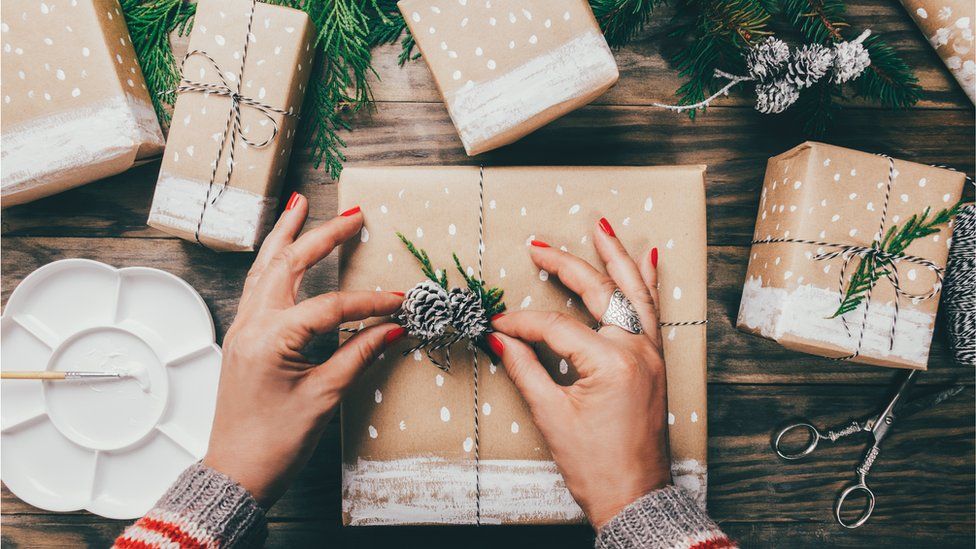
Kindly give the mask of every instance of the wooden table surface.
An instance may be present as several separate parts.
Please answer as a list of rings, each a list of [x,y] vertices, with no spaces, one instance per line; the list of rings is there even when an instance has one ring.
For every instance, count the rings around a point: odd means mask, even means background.
[[[743,94],[724,99],[695,122],[648,106],[656,100],[670,100],[677,78],[659,53],[661,27],[653,26],[638,41],[616,54],[621,73],[619,85],[593,103],[511,146],[473,159],[466,157],[423,61],[398,69],[394,47],[377,50],[376,67],[383,80],[374,83],[377,111],[354,119],[355,131],[346,135],[348,164],[442,165],[483,163],[487,165],[633,165],[708,164],[709,320],[709,510],[726,531],[747,546],[801,547],[850,546],[974,547],[976,517],[973,370],[952,366],[941,327],[937,331],[929,367],[919,384],[933,386],[957,379],[968,386],[964,393],[937,408],[899,423],[870,473],[878,504],[870,523],[850,532],[833,523],[832,505],[839,490],[852,479],[866,439],[824,448],[810,461],[783,464],[770,450],[770,434],[785,417],[808,416],[830,425],[873,412],[886,399],[898,371],[832,361],[793,352],[734,329],[766,159],[804,140],[788,123],[756,114]],[[232,320],[251,254],[218,254],[167,236],[145,225],[158,167],[154,164],[50,198],[2,212],[2,302],[28,273],[51,261],[82,256],[117,266],[143,265],[165,269],[189,281],[207,300],[221,338]],[[882,32],[904,55],[926,89],[925,98],[914,109],[894,112],[854,103],[840,113],[830,143],[926,163],[949,165],[974,173],[974,110],[897,1],[849,1],[850,21]],[[383,546],[394,545],[591,547],[593,534],[585,527],[530,527],[344,528],[340,526],[339,427],[333,421],[307,470],[270,513],[270,546]],[[107,546],[126,524],[85,513],[50,513],[27,505],[2,488],[2,542],[4,546]],[[311,165],[307,151],[295,150],[286,191],[298,190],[310,198],[313,224],[335,214],[337,188],[327,175]],[[331,259],[311,272],[304,287],[308,295],[336,288],[336,262]]]

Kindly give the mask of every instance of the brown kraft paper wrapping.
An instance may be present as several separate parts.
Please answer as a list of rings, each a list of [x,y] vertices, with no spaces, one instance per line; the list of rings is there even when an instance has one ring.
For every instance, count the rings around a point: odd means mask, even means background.
[[[532,263],[525,248],[534,237],[565,249],[602,268],[591,242],[592,230],[600,216],[606,216],[634,258],[658,246],[662,317],[664,322],[704,321],[706,312],[706,258],[704,166],[681,167],[561,167],[485,168],[484,175],[485,248],[483,276],[489,285],[503,287],[509,311],[524,309],[563,311],[589,324],[596,323],[574,295]],[[443,373],[422,354],[401,355],[417,342],[409,338],[388,350],[362,377],[344,400],[342,411],[343,461],[343,521],[347,525],[476,523],[472,354],[460,344],[453,348],[451,372]],[[479,167],[368,168],[347,167],[339,182],[339,209],[361,206],[366,220],[360,237],[343,245],[339,261],[341,290],[407,290],[423,279],[419,266],[394,233],[400,231],[429,253],[435,267],[452,267],[452,252],[458,253],[463,265],[477,268],[479,201]],[[583,514],[570,495],[522,399],[499,364],[479,352],[481,523],[531,524],[580,522]],[[670,437],[675,483],[690,490],[704,506],[706,479],[706,372],[705,325],[662,328],[668,380]],[[539,346],[540,357],[557,383],[570,384],[577,378],[573,366]],[[450,274],[451,286],[457,286],[461,276]]]
[[[400,0],[398,6],[428,65],[468,154],[475,155],[513,142],[556,119],[592,101],[612,86],[618,79],[617,65],[586,0],[494,0],[490,2],[439,2],[432,0]]]
[[[753,244],[737,324],[741,330],[772,339],[788,348],[833,358],[845,357],[859,351],[852,361],[882,366],[926,369],[939,296],[925,300],[899,298],[893,348],[889,349],[897,295],[891,283],[883,276],[872,289],[867,319],[864,323],[864,304],[839,318],[830,318],[840,305],[843,257],[817,260],[817,254],[837,251],[830,247],[791,242]],[[890,164],[886,157],[808,141],[768,161],[753,241],[782,238],[802,239],[845,245],[871,246],[881,229]],[[932,215],[959,202],[965,178],[962,173],[894,159],[884,232],[895,225],[902,226],[908,219],[930,207]],[[903,260],[896,262],[899,284],[906,294],[921,295],[931,292],[939,282],[935,273],[923,265]],[[921,257],[944,269],[952,230],[945,225],[938,233],[913,241],[903,254]],[[860,260],[854,257],[845,275],[844,287]]]
[[[976,49],[974,45],[973,25],[976,24],[976,3],[972,0],[902,0],[903,5],[942,60],[972,102],[976,103]]]
[[[2,68],[2,149],[0,153],[2,206],[7,207],[28,202],[125,171],[138,160],[160,155],[164,140],[117,0],[45,0],[5,0],[0,11],[4,48]]]
[[[148,225],[188,240],[200,242],[210,248],[228,251],[250,251],[259,246],[274,218],[312,62],[315,29],[304,11],[247,0],[204,0],[199,3],[187,51],[205,52],[187,57],[183,66],[183,79],[220,86],[223,81],[206,55],[214,59],[230,89],[240,88],[240,96],[293,114],[267,113],[242,101],[240,133],[234,137],[233,170],[226,186],[222,186],[230,166],[232,130],[221,140],[233,112],[231,97],[187,90],[178,95]],[[244,138],[258,144],[270,140],[265,147],[248,146]],[[241,60],[247,40],[247,49],[242,72]]]

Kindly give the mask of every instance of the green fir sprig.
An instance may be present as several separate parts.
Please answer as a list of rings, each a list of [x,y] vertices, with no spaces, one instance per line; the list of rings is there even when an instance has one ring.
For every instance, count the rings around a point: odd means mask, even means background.
[[[481,297],[482,305],[488,319],[506,310],[506,306],[503,300],[504,292],[501,288],[488,286],[485,281],[467,273],[463,267],[459,258],[455,252],[453,256],[456,268],[464,279],[469,290]],[[421,265],[421,269],[424,275],[445,290],[450,290],[446,270],[435,269],[426,251],[418,248],[401,232],[395,233],[405,246]]]
[[[927,206],[922,213],[911,216],[902,226],[894,225],[886,233],[883,239],[872,244],[872,248],[894,255],[902,254],[912,242],[938,232],[940,228],[958,214],[963,203],[959,202],[950,208],[940,210],[930,219],[931,208]],[[837,310],[830,318],[835,318],[858,308],[866,298],[868,293],[882,277],[888,276],[895,267],[890,259],[880,259],[877,255],[869,254],[862,259],[850,279],[843,299]]]
[[[649,21],[654,9],[666,0],[590,0],[590,5],[597,20],[610,46],[616,48],[627,44],[643,29]]]

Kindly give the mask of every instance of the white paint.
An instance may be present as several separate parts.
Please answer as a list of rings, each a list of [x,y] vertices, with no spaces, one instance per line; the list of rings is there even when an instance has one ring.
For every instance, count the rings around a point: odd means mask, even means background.
[[[548,280],[549,276],[549,273],[545,270],[540,270],[538,275],[540,280],[544,282]]]
[[[441,374],[437,374],[435,378],[435,384],[439,387],[443,386],[444,382],[444,378]]]
[[[674,299],[679,300],[680,300],[682,296],[682,292],[681,288],[676,286],[673,291],[673,295]]]
[[[447,422],[451,420],[451,415],[449,409],[446,407],[442,407],[440,411],[440,418],[443,422]]]
[[[648,196],[646,199],[643,206],[645,212],[649,212],[652,210],[653,206],[653,202],[652,197]]]
[[[3,125],[3,145],[0,149],[0,193],[5,198],[18,193],[49,184],[70,187],[89,182],[93,168],[104,170],[98,177],[107,177],[127,169],[138,154],[149,156],[160,153],[164,143],[155,113],[152,106],[126,94],[99,101],[90,105],[31,119],[20,125]],[[72,97],[81,96],[81,91],[75,87]],[[88,168],[89,175],[81,173],[80,167]]]
[[[569,210],[569,215],[574,215],[580,211],[581,207],[579,204],[574,204]]]
[[[490,415],[492,410],[490,403],[486,402],[485,402],[482,407],[482,411],[485,416]]]
[[[580,35],[566,43],[494,78],[448,94],[445,99],[466,150],[470,153],[480,149],[481,144],[493,137],[517,127],[548,108],[590,93],[616,79],[617,69],[611,53],[601,33],[589,32]],[[497,66],[494,60],[488,60],[487,67],[493,71]]]
[[[382,401],[382,392],[378,389],[376,389],[374,395],[374,399],[376,403],[381,403]]]
[[[703,510],[706,506],[707,492],[707,470],[706,465],[695,459],[673,459],[671,466],[672,480],[674,485],[688,492]]]
[[[676,418],[673,413],[669,412],[668,415],[668,424],[670,425],[674,425],[676,421]]]
[[[370,238],[370,234],[367,228],[364,226],[361,231],[360,240],[364,243],[368,242],[369,238]]]
[[[370,438],[375,439],[378,437],[378,432],[376,428],[372,425],[368,426],[368,431]]]
[[[568,372],[568,363],[565,359],[561,359],[559,363],[559,372],[562,374],[567,374]]]
[[[778,340],[787,336],[836,347],[851,352],[856,346],[864,311],[864,305],[846,315],[850,329],[850,336],[841,320],[830,318],[839,303],[840,295],[835,289],[829,289],[803,284],[789,290],[764,285],[761,277],[750,277],[745,284],[737,322],[768,338]],[[889,351],[889,334],[894,311],[894,303],[871,302],[861,352],[862,356],[900,360],[919,367],[926,366],[934,324],[934,315],[916,309],[903,302],[899,312],[894,348]]]
[[[511,425],[511,431],[513,434],[517,434],[519,432],[520,428],[520,427],[518,423],[513,421]]]
[[[401,431],[405,431],[407,427],[405,421],[401,420],[399,423],[399,430]]]
[[[526,309],[530,306],[532,301],[532,297],[530,296],[526,296],[522,301],[520,305],[521,310],[522,309]]]
[[[463,448],[465,452],[471,452],[473,448],[474,443],[472,437],[468,437],[464,440],[463,444]]]

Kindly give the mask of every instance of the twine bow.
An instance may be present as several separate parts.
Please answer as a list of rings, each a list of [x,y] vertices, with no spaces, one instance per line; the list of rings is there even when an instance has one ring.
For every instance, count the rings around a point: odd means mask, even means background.
[[[188,51],[181,62],[181,82],[173,91],[180,93],[191,92],[202,93],[206,96],[215,95],[229,98],[231,102],[227,120],[219,142],[217,157],[212,163],[212,170],[205,198],[193,237],[198,244],[204,245],[200,238],[200,233],[207,208],[216,203],[228,185],[235,167],[235,156],[236,141],[238,136],[247,147],[264,148],[274,141],[280,131],[278,123],[273,114],[284,116],[298,116],[292,108],[284,109],[269,105],[241,93],[244,69],[252,34],[254,15],[257,0],[252,0],[239,68],[236,73],[225,72],[216,61],[205,51],[197,49]],[[242,105],[260,112],[272,126],[271,134],[262,141],[253,141],[247,137],[241,122]],[[221,83],[205,82],[188,79],[184,70],[187,60],[195,56],[199,56],[207,60],[219,79]],[[227,161],[227,170],[215,194],[213,191],[216,184],[218,169],[225,150],[229,149]]]
[[[845,244],[813,240],[790,238],[770,238],[754,240],[750,244],[795,243],[834,249],[831,251],[823,251],[812,257],[813,261],[828,261],[840,257],[844,259],[838,281],[841,306],[845,298],[845,289],[850,281],[846,276],[847,271],[855,258],[860,258],[861,262],[869,261],[882,268],[883,278],[887,280],[895,292],[894,309],[889,334],[888,350],[893,350],[901,298],[911,299],[915,303],[934,298],[941,291],[945,270],[927,258],[901,253],[891,253],[881,249],[881,239],[884,234],[891,192],[896,173],[892,157],[881,154],[888,162],[888,177],[886,185],[879,230],[871,246]],[[897,264],[902,261],[913,263],[926,268],[934,274],[935,280],[930,291],[920,294],[911,294],[902,289],[899,278]],[[871,294],[876,284],[872,283],[867,289],[864,299],[864,308],[856,347],[851,354],[833,359],[835,360],[850,360],[859,356],[863,345],[871,302]],[[852,334],[846,316],[840,316],[849,338]]]

